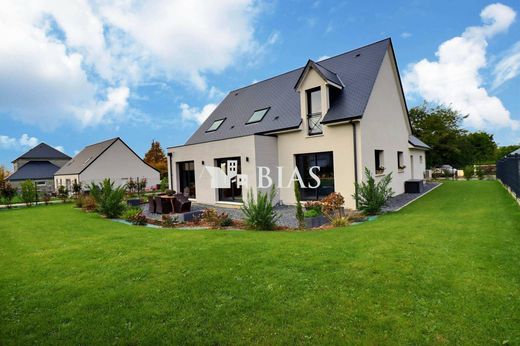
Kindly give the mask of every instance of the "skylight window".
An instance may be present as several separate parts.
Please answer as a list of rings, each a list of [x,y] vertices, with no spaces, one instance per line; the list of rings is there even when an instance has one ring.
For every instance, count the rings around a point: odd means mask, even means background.
[[[225,118],[223,119],[215,120],[211,126],[205,131],[207,132],[212,132],[217,130],[225,120]]]
[[[255,122],[260,122],[268,112],[270,108],[266,108],[264,109],[258,110],[254,112],[250,118],[246,123],[246,124],[257,123]]]

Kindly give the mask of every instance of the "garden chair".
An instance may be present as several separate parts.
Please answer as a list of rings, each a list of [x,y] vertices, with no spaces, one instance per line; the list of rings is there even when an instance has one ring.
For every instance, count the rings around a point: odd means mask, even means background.
[[[189,212],[191,209],[191,201],[183,194],[176,194],[175,197],[174,203],[174,207],[175,213],[182,213]]]

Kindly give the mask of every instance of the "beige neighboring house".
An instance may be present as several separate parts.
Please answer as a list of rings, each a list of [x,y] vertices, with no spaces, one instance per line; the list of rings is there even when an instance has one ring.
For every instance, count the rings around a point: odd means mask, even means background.
[[[219,167],[228,174],[229,162],[235,162],[233,167],[238,174],[247,176],[249,189],[256,191],[262,179],[258,166],[268,167],[273,184],[277,184],[278,201],[285,204],[296,203],[292,181],[294,169],[298,168],[306,185],[301,191],[302,200],[318,200],[333,192],[339,192],[346,198],[346,207],[355,208],[354,183],[363,181],[365,166],[379,180],[392,172],[391,186],[397,195],[403,193],[406,180],[423,178],[426,151],[430,147],[413,136],[391,39],[386,39],[318,62],[310,60],[303,67],[230,92],[214,111],[184,145],[168,148],[168,161],[169,175],[172,189],[189,193],[190,197],[198,202],[211,204],[228,203],[240,204],[246,196],[246,190],[235,181],[227,188],[213,189],[207,166]],[[313,166],[319,166],[320,187],[313,187],[314,180],[307,170]]]
[[[69,156],[45,143],[40,143],[19,157],[12,161],[13,165],[13,173],[6,179],[15,187],[19,187],[20,184],[26,180],[31,180],[36,184],[40,192],[51,192],[55,190],[54,181],[54,174],[71,159]]]
[[[75,156],[64,166],[57,171],[54,176],[55,187],[64,186],[70,191],[74,182],[81,182],[84,189],[93,182],[96,183],[102,182],[105,178],[110,178],[118,186],[122,186],[127,183],[130,178],[136,180],[146,178],[148,187],[154,186],[160,183],[159,172],[155,169],[147,164],[124,142],[118,137],[87,146]]]

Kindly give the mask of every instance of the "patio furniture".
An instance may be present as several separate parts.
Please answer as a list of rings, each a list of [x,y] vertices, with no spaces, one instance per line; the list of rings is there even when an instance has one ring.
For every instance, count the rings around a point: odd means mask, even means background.
[[[176,193],[174,201],[173,199],[175,213],[182,213],[189,212],[191,209],[191,201],[183,194],[177,194]]]
[[[148,196],[148,209],[150,213],[156,213],[156,202],[155,204],[154,196]]]
[[[169,196],[163,195],[165,196],[159,196],[155,197],[156,213],[163,214],[168,214],[172,212],[173,210],[173,201],[171,201],[175,198],[173,196]]]

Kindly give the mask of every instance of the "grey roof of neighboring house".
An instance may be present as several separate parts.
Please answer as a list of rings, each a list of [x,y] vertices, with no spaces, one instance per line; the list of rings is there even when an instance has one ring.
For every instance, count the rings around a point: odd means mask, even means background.
[[[187,145],[257,134],[263,134],[297,128],[301,125],[300,104],[299,94],[294,88],[305,68],[300,68],[231,92],[226,97],[206,120],[188,140]],[[391,42],[389,38],[315,63],[321,67],[321,72],[327,74],[328,78],[338,78],[344,87],[331,97],[330,108],[322,122],[330,123],[360,118],[363,114],[385,54]],[[267,108],[271,108],[262,121],[251,124],[245,124],[255,110]],[[213,122],[224,118],[226,119],[216,131],[206,132]]]
[[[432,149],[428,145],[416,137],[412,135],[410,135],[409,138],[409,143],[415,147],[425,149]]]
[[[41,143],[36,146],[14,160],[11,162],[15,163],[14,162],[20,159],[71,159],[69,156],[54,148],[50,146],[45,143]]]
[[[29,179],[32,180],[53,179],[55,173],[60,168],[48,161],[29,161],[8,177],[8,181],[16,181],[25,180]]]
[[[70,175],[79,174],[85,169],[106,150],[114,143],[120,138],[113,138],[98,143],[87,146],[66,164],[57,171],[54,175]]]
[[[520,155],[520,149],[518,149],[514,151],[507,155]]]

